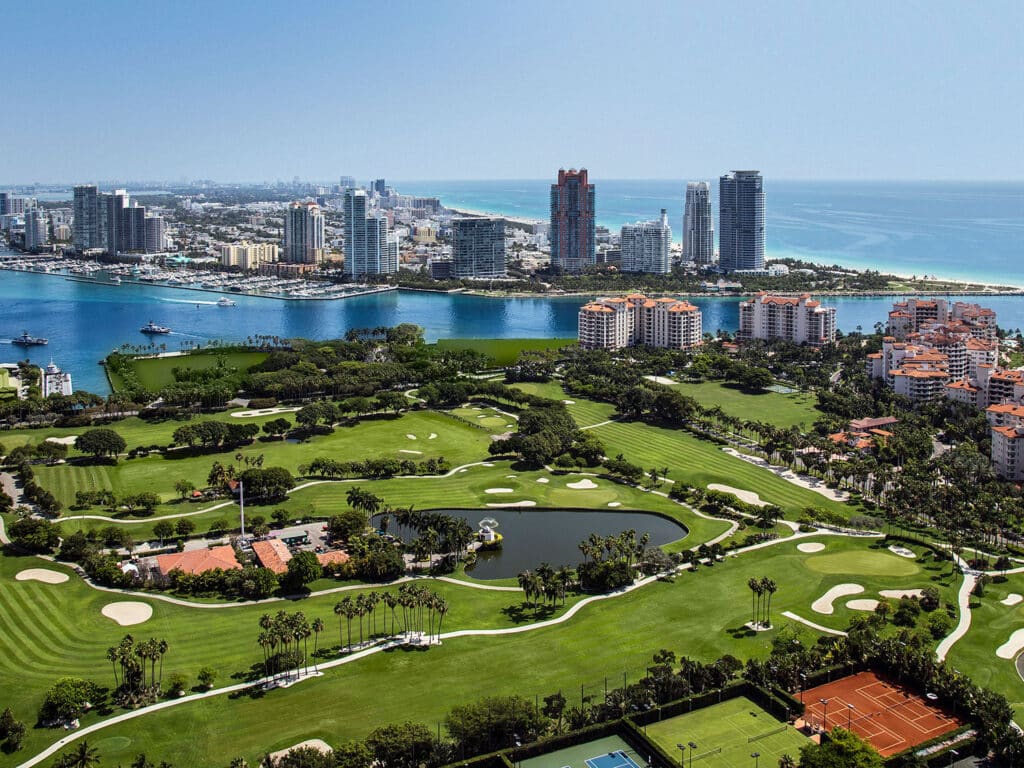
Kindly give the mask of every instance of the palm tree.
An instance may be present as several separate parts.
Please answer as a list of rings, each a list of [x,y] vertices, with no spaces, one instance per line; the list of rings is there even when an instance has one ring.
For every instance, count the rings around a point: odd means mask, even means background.
[[[314,670],[318,672],[317,665],[318,638],[320,633],[324,631],[325,627],[324,621],[318,617],[313,620],[311,627],[312,631],[314,634]]]
[[[98,750],[94,747],[89,746],[88,742],[83,740],[78,745],[74,751],[68,755],[69,759],[66,764],[68,768],[92,768],[99,765],[100,759]]]
[[[762,592],[761,587],[761,581],[751,576],[748,580],[748,586],[752,591],[752,624],[756,630],[757,624],[757,617],[758,613],[755,606],[755,595],[759,599]]]
[[[772,595],[777,591],[777,585],[775,581],[767,577],[761,578],[761,586],[763,591],[767,593],[766,607],[763,625],[767,627],[770,626],[770,611]]]
[[[437,634],[437,639],[440,643],[441,630],[441,626],[444,616],[449,612],[449,603],[442,597],[438,597],[436,602],[435,609],[438,615]]]

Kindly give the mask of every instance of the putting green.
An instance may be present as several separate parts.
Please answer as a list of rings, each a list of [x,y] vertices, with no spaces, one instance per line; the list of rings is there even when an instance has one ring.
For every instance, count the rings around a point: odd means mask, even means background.
[[[805,565],[808,569],[821,574],[848,574],[882,576],[911,576],[920,572],[920,568],[912,562],[889,553],[867,550],[869,551],[852,551],[808,557],[805,561]]]

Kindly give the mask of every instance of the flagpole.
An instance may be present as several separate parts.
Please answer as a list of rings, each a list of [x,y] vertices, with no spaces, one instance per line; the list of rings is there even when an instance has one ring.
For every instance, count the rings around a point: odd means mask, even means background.
[[[244,500],[244,485],[242,481],[239,481],[239,501],[241,516],[241,536],[243,543],[245,540],[245,523]]]

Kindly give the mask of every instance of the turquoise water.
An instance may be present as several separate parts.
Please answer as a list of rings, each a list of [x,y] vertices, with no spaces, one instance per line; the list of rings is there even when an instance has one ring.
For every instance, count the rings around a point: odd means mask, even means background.
[[[1024,182],[816,182],[774,181],[766,174],[766,250],[770,257],[792,256],[818,262],[911,275],[934,275],[947,278],[1024,286]],[[395,182],[403,193],[439,196],[445,205],[546,220],[550,180],[516,181],[443,181]],[[656,218],[662,207],[668,210],[675,240],[680,241],[685,180],[602,180],[590,174],[596,186],[597,223],[617,230],[625,222]],[[712,180],[714,208],[717,216],[717,181]]]
[[[179,289],[125,284],[118,286],[72,281],[53,275],[0,271],[0,363],[27,358],[43,365],[51,360],[72,373],[75,387],[105,394],[109,389],[98,361],[122,344],[147,345],[151,340],[138,330],[150,320],[173,329],[173,333],[155,339],[169,351],[181,349],[185,344],[221,340],[238,342],[256,334],[322,339],[339,337],[352,328],[414,323],[423,327],[429,342],[442,337],[556,337],[575,338],[579,298],[518,298],[502,299],[409,291],[396,291],[336,301],[284,301],[235,295],[236,307],[222,308],[215,306],[216,294]],[[884,321],[892,299],[874,298],[845,298],[835,300],[839,327],[844,330],[871,329],[876,322]],[[735,330],[738,323],[738,298],[693,298],[702,310],[705,331]],[[998,313],[1000,325],[1011,328],[1024,327],[1024,297],[992,297],[984,301]],[[23,331],[50,339],[48,346],[24,349],[10,345],[8,340]]]

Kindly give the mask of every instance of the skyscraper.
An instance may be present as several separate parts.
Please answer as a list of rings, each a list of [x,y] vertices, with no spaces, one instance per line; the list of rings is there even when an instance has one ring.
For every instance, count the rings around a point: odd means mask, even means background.
[[[98,188],[94,185],[79,185],[74,187],[73,208],[73,245],[76,251],[81,252],[88,249],[105,247],[100,238],[100,209]]]
[[[371,215],[369,211],[368,196],[365,190],[357,189],[350,189],[345,192],[343,204],[345,233],[345,255],[344,272],[347,276],[355,278],[363,275],[376,274],[389,274],[397,271],[397,241],[392,252],[389,243],[387,219],[382,216]]]
[[[101,234],[104,250],[113,255],[121,251],[127,250],[124,234],[125,229],[124,212],[127,208],[129,203],[129,197],[126,190],[120,189],[101,196]]]
[[[621,247],[621,268],[623,272],[657,273],[666,274],[670,272],[670,258],[671,232],[666,209],[662,209],[660,220],[626,224],[621,229],[620,241]]]
[[[759,171],[750,170],[746,171],[735,171],[720,178],[719,208],[720,212],[719,229],[719,262],[721,269],[727,271],[764,269],[764,248],[765,242],[763,181]]]
[[[453,219],[453,261],[452,270],[454,278],[502,278],[506,276],[505,253],[505,219],[486,217],[468,217]]]
[[[166,227],[164,219],[160,216],[154,215],[145,215],[145,251],[148,253],[158,253],[164,250],[164,244],[166,232]]]
[[[46,212],[38,207],[28,208],[25,214],[24,243],[26,250],[36,251],[44,247],[49,242],[48,231],[48,222]]]
[[[349,189],[353,189],[357,186],[355,178],[351,176],[340,176],[339,181],[339,186],[342,191]]]
[[[560,168],[557,183],[551,186],[550,209],[551,266],[570,272],[580,272],[586,267],[595,263],[595,186],[588,183],[587,169],[565,171]]]
[[[386,180],[383,178],[378,178],[373,183],[373,191],[382,196],[386,194],[387,187],[386,186]]]
[[[316,264],[322,261],[325,242],[324,217],[317,205],[312,202],[294,202],[286,209],[284,224],[284,252],[283,261],[298,264]]]
[[[687,186],[685,200],[683,226],[683,243],[682,252],[683,260],[691,262],[699,266],[710,265],[714,260],[714,226],[712,214],[710,185],[706,182],[689,182]]]

